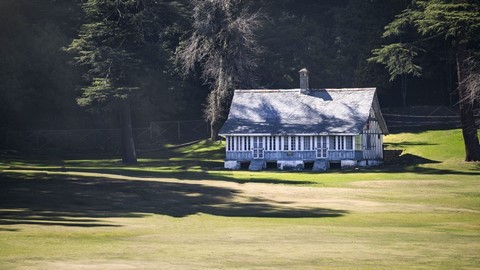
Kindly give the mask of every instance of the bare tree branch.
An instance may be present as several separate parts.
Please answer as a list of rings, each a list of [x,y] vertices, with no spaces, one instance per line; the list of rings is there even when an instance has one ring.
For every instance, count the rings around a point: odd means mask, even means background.
[[[218,131],[227,117],[234,88],[251,87],[255,85],[255,78],[253,71],[256,67],[256,55],[258,51],[254,32],[261,24],[259,13],[252,13],[248,11],[248,7],[243,6],[241,0],[192,0],[193,10],[193,31],[190,37],[181,43],[176,56],[184,74],[194,71],[196,67],[201,67],[201,76],[211,87],[211,92],[207,100],[205,115],[212,125],[212,140],[215,136],[213,131]]]

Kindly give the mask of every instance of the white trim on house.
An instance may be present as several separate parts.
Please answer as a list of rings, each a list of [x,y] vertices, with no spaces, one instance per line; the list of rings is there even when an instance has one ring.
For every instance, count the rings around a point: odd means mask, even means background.
[[[340,135],[351,136],[360,135],[360,133],[304,133],[286,134],[282,134],[262,133],[237,133],[233,134],[220,134],[218,135],[222,137],[231,136],[293,136],[319,136],[336,135]]]

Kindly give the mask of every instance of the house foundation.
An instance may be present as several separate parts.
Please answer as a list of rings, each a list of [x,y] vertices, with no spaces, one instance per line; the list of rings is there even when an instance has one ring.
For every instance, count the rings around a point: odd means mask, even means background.
[[[224,164],[224,168],[227,169],[235,170],[239,170],[241,166],[240,162],[233,160],[229,160],[231,161],[225,161]]]
[[[304,162],[301,160],[280,160],[278,161],[277,162],[277,169],[281,170],[292,171],[300,171],[304,170]]]

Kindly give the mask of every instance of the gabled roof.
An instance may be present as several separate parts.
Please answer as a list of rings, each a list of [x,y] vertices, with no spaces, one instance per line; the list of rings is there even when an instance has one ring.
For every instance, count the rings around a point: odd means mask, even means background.
[[[274,135],[289,134],[357,134],[361,132],[368,119],[370,110],[373,106],[376,117],[380,124],[383,133],[388,133],[385,123],[381,115],[375,88],[344,88],[342,89],[309,89],[309,94],[302,94],[298,89],[276,90],[235,90],[230,112],[227,120],[218,134],[222,135],[243,134],[270,134]]]

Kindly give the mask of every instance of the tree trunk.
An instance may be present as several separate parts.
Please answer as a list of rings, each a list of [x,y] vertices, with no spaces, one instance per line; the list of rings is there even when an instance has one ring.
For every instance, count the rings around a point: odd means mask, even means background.
[[[213,142],[214,141],[218,140],[219,136],[218,138],[218,133],[219,129],[215,127],[214,123],[212,121],[210,124],[210,135],[211,133],[210,138]]]
[[[468,66],[466,60],[468,57],[468,52],[465,43],[461,43],[459,39],[457,39],[457,51],[456,58],[458,82],[459,102],[460,116],[465,148],[465,161],[480,161],[480,147],[474,115],[474,106],[467,98],[468,93],[467,92],[466,85],[462,82],[465,80]]]
[[[122,99],[122,160],[124,164],[132,165],[137,163],[137,159],[135,147],[133,137],[133,132],[131,116],[131,110],[130,105],[129,98]]]

